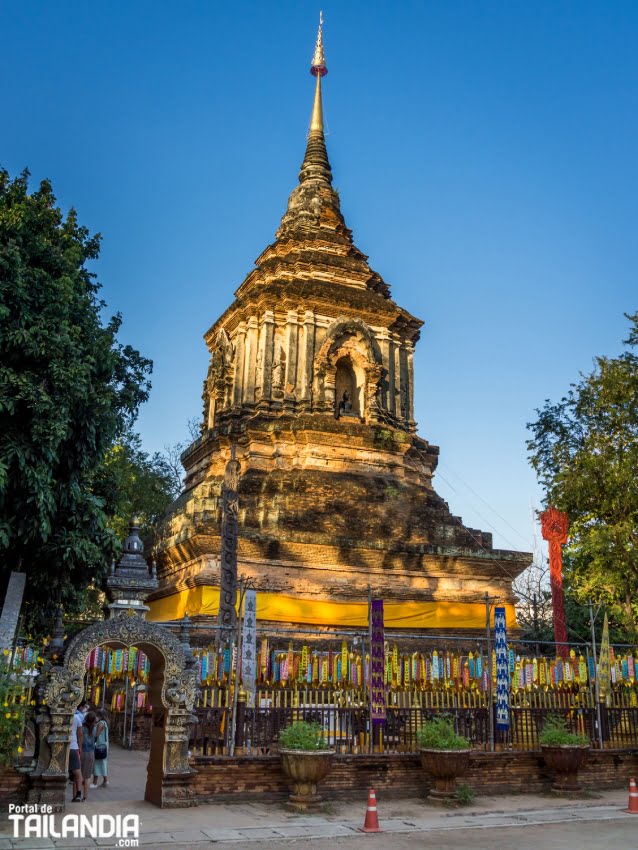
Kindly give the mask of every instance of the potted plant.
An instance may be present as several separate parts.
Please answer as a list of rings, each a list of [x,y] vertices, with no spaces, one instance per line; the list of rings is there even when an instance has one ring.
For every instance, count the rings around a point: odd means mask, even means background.
[[[554,772],[554,782],[551,789],[559,793],[571,793],[580,791],[581,787],[578,783],[578,771],[583,767],[587,760],[590,748],[590,743],[588,737],[570,731],[564,718],[552,715],[547,718],[539,735],[539,741],[547,767]]]
[[[455,732],[452,719],[448,715],[426,721],[416,734],[420,750],[422,765],[434,778],[436,786],[430,792],[429,797],[435,800],[449,799],[454,797],[456,792],[456,779],[466,773],[469,767],[470,747],[468,740]]]
[[[298,721],[282,730],[279,736],[279,748],[283,769],[291,784],[288,806],[298,811],[318,811],[322,798],[317,792],[317,784],[325,778],[331,767],[334,750],[325,747],[323,740],[323,730],[321,724]]]

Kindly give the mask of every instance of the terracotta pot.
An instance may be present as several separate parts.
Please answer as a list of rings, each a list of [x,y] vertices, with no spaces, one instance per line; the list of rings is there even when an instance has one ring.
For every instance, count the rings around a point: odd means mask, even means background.
[[[321,796],[317,792],[317,784],[323,780],[330,770],[335,750],[317,750],[313,751],[286,749],[281,749],[280,753],[284,772],[290,781],[291,791],[289,798],[289,806],[300,811],[308,811],[317,810],[322,800]]]
[[[581,791],[582,787],[578,782],[577,772],[586,764],[591,746],[587,745],[541,745],[541,747],[546,765],[554,774],[553,790],[560,793],[571,793]]]
[[[420,752],[422,765],[435,779],[435,787],[430,792],[429,797],[435,799],[446,799],[454,797],[456,790],[456,779],[464,775],[469,767],[470,749],[456,750],[428,749],[422,748]]]

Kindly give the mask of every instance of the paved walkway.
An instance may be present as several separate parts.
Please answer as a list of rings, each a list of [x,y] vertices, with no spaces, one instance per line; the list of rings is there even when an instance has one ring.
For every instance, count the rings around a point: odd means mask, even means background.
[[[140,800],[145,779],[146,753],[117,752],[113,747],[111,761],[111,788],[94,790],[86,803],[69,805],[66,811],[89,815],[138,813],[141,821],[139,846],[149,848],[200,849],[221,844],[239,848],[263,842],[273,849],[314,839],[332,839],[347,848],[360,833],[367,801],[331,803],[320,815],[300,815],[288,812],[281,803],[223,803],[206,805],[191,809],[160,809]],[[378,800],[380,824],[386,835],[428,834],[443,836],[458,830],[537,826],[543,824],[602,822],[634,819],[638,829],[638,817],[623,813],[628,796],[626,791],[601,792],[579,801],[532,795],[501,797],[479,797],[472,806],[451,810],[432,805],[422,799],[384,800],[381,793]],[[0,830],[0,850],[47,848],[53,850],[115,847],[114,839],[12,839],[10,825],[4,824]]]

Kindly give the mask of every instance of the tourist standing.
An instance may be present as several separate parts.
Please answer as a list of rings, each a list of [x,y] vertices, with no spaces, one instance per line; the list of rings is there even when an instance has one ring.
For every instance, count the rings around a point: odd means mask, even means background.
[[[109,730],[106,711],[103,709],[97,712],[97,716],[98,720],[96,730],[95,753],[95,763],[93,771],[93,783],[90,788],[104,787],[108,787],[108,765],[107,761],[109,738]],[[102,783],[98,786],[98,778],[102,776]]]
[[[82,791],[83,781],[81,769],[80,749],[82,745],[83,737],[83,730],[82,725],[84,718],[84,714],[80,707],[84,705],[83,701],[74,713],[72,722],[71,737],[69,756],[69,769],[73,782],[73,796],[72,801],[75,802],[82,800]]]
[[[94,771],[97,718],[95,712],[89,711],[86,715],[82,729],[81,756],[81,772],[83,783],[83,800],[86,801],[91,780]]]

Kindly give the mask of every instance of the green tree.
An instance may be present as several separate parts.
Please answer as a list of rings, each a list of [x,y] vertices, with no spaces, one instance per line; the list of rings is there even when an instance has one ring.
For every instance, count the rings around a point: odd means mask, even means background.
[[[150,389],[151,362],[116,340],[122,318],[118,314],[104,324],[100,314],[105,305],[98,297],[100,286],[86,264],[98,258],[100,240],[79,224],[73,209],[65,217],[58,207],[48,180],[30,194],[27,172],[12,180],[6,170],[0,170],[0,567],[4,578],[20,564],[27,575],[28,617],[32,627],[46,629],[50,624],[54,606],[62,602],[69,613],[82,609],[89,586],[99,584],[115,549],[115,537],[107,522],[113,507],[95,485],[107,451],[127,433]]]
[[[528,425],[534,436],[528,443],[531,462],[546,493],[546,501],[567,512],[570,520],[570,537],[566,553],[568,561],[564,579],[570,591],[580,603],[590,598],[605,605],[611,616],[631,637],[635,637],[638,608],[638,413],[638,317],[636,313],[627,316],[631,324],[625,350],[616,358],[596,357],[594,370],[571,387],[566,396],[556,404],[546,401],[535,422]]]
[[[169,506],[178,495],[181,489],[167,455],[159,453],[149,454],[143,450],[139,434],[129,433],[112,446],[107,452],[95,486],[112,510],[108,523],[118,540],[123,540],[127,535],[131,517],[136,517],[140,520],[141,536],[148,554],[158,525],[166,513]]]

